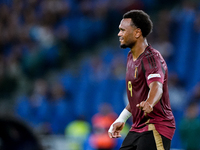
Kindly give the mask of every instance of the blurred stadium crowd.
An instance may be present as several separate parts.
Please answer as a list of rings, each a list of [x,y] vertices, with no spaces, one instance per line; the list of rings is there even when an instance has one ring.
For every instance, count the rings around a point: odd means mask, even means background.
[[[89,150],[98,149],[97,145],[107,145],[113,148],[119,146],[121,141],[113,144],[104,134],[99,140],[100,133],[106,133],[109,125],[104,122],[111,123],[126,105],[125,86],[126,54],[130,50],[120,50],[117,36],[118,26],[123,14],[130,9],[142,9],[148,13],[153,21],[154,25],[153,33],[148,38],[148,42],[155,48],[159,50],[164,57],[168,65],[169,73],[169,87],[171,104],[177,123],[177,129],[172,144],[172,148],[183,148],[189,145],[197,145],[199,148],[200,130],[199,112],[200,104],[200,71],[199,67],[200,61],[200,2],[197,0],[133,0],[59,0],[0,0],[0,106],[0,115],[10,115],[23,120],[37,133],[46,135],[57,134],[74,134],[70,131],[75,131],[71,124],[78,120],[84,120],[86,124],[79,123],[74,127],[86,129],[77,133],[84,137],[83,141],[88,138],[82,134],[92,135],[89,141],[90,148],[84,148]],[[191,128],[192,132],[187,133],[186,130]],[[104,109],[98,109],[103,103]],[[112,115],[106,116],[110,110]],[[106,141],[108,144],[101,144]],[[192,138],[196,136],[196,141]],[[96,115],[101,112],[100,116]]]

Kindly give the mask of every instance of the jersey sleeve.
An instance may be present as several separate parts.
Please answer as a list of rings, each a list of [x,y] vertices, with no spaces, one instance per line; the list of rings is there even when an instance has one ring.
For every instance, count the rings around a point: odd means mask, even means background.
[[[145,77],[148,85],[154,81],[157,81],[162,83],[163,85],[164,81],[165,72],[164,70],[160,60],[159,55],[155,54],[150,54],[152,55],[148,55],[143,58],[143,68],[145,73]]]

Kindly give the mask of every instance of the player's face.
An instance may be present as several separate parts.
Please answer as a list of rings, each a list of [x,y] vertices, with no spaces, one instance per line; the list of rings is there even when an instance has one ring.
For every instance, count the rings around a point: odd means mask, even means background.
[[[129,18],[125,18],[124,20],[123,18],[119,26],[119,30],[120,30],[118,34],[121,48],[128,48],[126,47],[132,48],[135,44],[136,41],[135,37],[135,33],[134,32],[137,28],[132,25],[130,24],[132,24],[132,20]]]

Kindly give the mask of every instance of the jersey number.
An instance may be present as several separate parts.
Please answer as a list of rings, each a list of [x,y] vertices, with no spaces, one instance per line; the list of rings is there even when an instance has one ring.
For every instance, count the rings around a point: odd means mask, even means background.
[[[131,98],[132,96],[132,86],[131,81],[128,81],[128,89],[130,92]]]

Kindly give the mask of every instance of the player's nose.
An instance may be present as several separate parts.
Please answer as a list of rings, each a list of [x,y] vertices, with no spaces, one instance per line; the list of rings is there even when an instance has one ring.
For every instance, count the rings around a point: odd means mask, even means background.
[[[122,35],[121,31],[119,31],[118,34],[119,37],[123,36]]]

